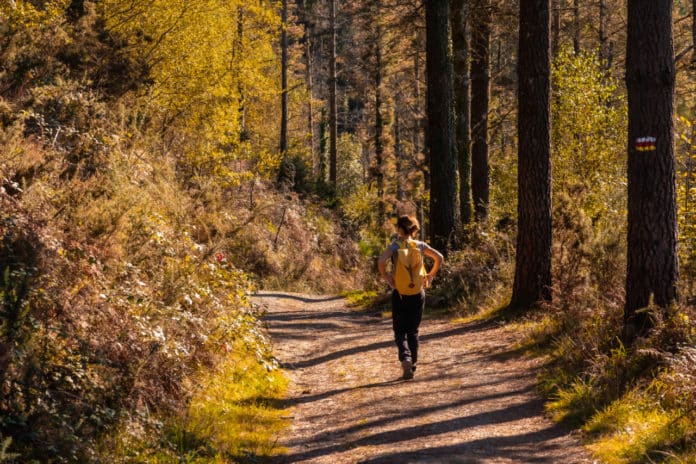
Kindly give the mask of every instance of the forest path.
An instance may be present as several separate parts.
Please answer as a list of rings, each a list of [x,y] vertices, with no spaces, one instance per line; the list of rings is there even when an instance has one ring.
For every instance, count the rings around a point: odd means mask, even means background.
[[[506,356],[516,337],[502,326],[488,322],[456,324],[446,320],[427,318],[422,322],[418,369],[414,380],[402,381],[390,319],[351,310],[341,297],[315,297],[282,293],[261,292],[255,300],[268,308],[266,320],[277,357],[291,379],[288,397],[292,424],[278,443],[288,448],[288,453],[278,458],[276,462],[293,463],[305,462],[338,464],[347,463],[591,463],[592,459],[580,443],[567,429],[552,422],[543,415],[543,401],[535,394],[534,385],[538,361]]]

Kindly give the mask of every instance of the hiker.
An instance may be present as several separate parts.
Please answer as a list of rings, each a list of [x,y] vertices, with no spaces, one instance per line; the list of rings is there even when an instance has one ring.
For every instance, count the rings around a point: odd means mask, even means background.
[[[398,236],[378,259],[378,268],[382,278],[392,287],[392,320],[395,339],[398,349],[398,357],[402,367],[404,380],[412,379],[416,368],[419,341],[418,332],[425,305],[425,289],[429,287],[442,264],[443,258],[442,254],[425,243],[413,238],[420,228],[417,218],[405,215],[398,218],[396,226]],[[423,256],[433,258],[434,262],[430,272],[426,272]],[[392,262],[392,273],[386,272],[386,263],[390,258]]]

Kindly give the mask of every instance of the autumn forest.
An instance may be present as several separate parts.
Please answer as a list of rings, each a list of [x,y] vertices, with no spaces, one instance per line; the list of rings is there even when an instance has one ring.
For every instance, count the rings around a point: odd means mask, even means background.
[[[377,272],[377,258],[391,241],[397,216],[411,214],[423,224],[418,236],[446,255],[443,267],[428,293],[427,306],[437,320],[489,320],[510,328],[521,337],[511,352],[542,361],[536,388],[550,419],[578,431],[597,463],[696,463],[696,0],[3,0],[0,9],[0,463],[284,462],[277,438],[288,426],[284,405],[290,382],[275,353],[256,294],[261,290],[307,295],[342,295],[359,311],[384,311],[387,288]]]

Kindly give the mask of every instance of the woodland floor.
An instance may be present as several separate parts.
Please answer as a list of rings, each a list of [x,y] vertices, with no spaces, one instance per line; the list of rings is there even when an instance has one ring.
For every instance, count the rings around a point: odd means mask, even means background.
[[[593,463],[577,436],[544,416],[542,401],[535,391],[535,379],[539,361],[510,355],[516,336],[510,329],[491,322],[460,324],[426,315],[421,327],[421,345],[417,372],[414,380],[402,381],[389,318],[349,309],[344,299],[337,297],[315,297],[264,292],[255,300],[268,308],[267,322],[275,353],[291,380],[287,401],[292,423],[278,442],[288,449],[276,462],[347,463]]]

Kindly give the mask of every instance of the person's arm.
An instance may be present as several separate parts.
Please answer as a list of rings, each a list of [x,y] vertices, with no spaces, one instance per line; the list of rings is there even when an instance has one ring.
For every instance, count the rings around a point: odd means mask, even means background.
[[[438,251],[431,247],[426,245],[424,248],[423,253],[427,256],[433,259],[434,263],[432,267],[428,273],[425,277],[426,281],[426,287],[430,286],[441,266],[443,262],[443,255]]]
[[[378,269],[382,278],[388,283],[391,288],[395,288],[394,275],[386,272],[386,263],[388,259],[390,259],[393,254],[393,249],[389,246],[378,259]]]

